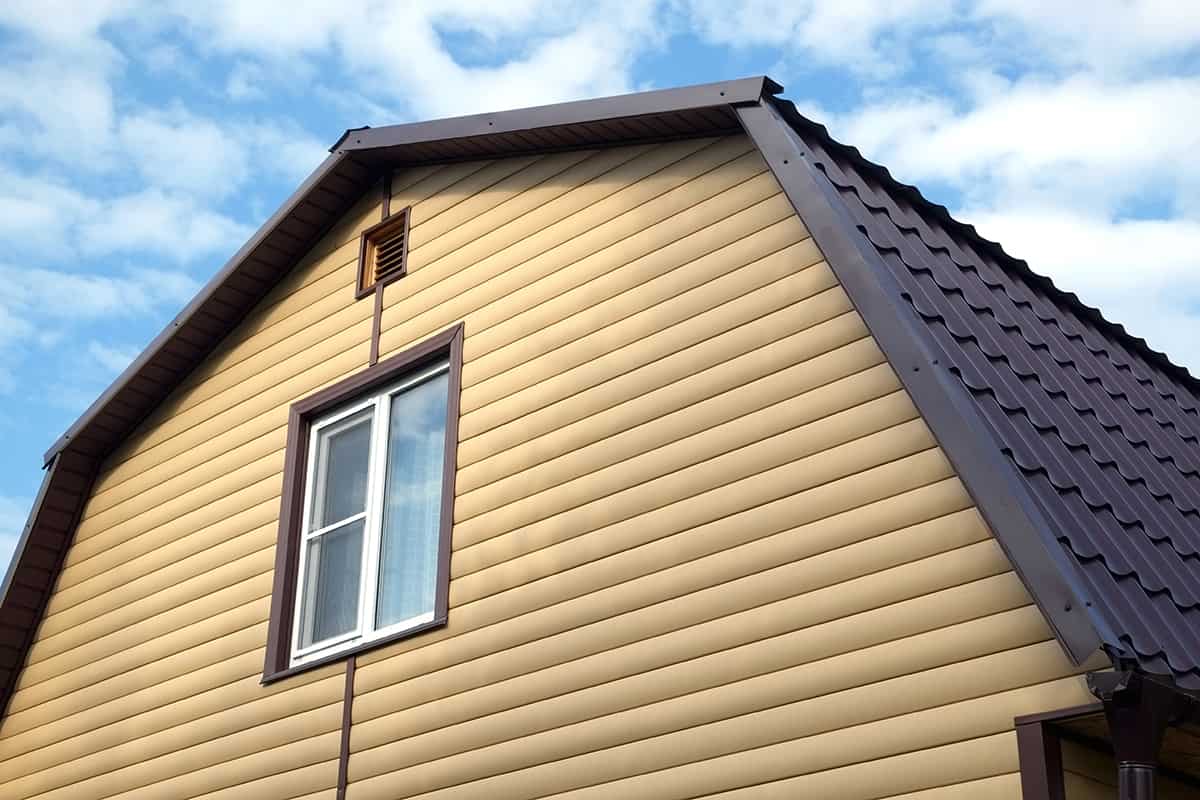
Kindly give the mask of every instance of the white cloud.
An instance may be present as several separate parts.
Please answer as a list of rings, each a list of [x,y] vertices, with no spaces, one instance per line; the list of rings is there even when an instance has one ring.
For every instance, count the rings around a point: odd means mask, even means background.
[[[1082,74],[1058,80],[980,81],[964,107],[943,96],[914,94],[884,99],[842,116],[828,115],[835,137],[855,144],[906,182],[953,189],[963,197],[956,215],[1065,288],[1185,364],[1200,363],[1200,222],[1188,215],[1200,212],[1200,166],[1193,155],[1200,146],[1200,79],[1169,77],[1117,80]]]
[[[253,59],[287,64],[292,71],[312,71],[311,59],[321,55],[346,69],[339,77],[354,83],[368,82],[373,99],[389,98],[408,107],[415,116],[426,117],[524,106],[629,90],[633,60],[651,43],[661,38],[658,4],[649,0],[597,5],[581,1],[517,0],[504,4],[442,1],[338,8],[322,2],[180,4],[174,9],[209,47]],[[485,42],[505,41],[508,56],[495,65],[465,66],[456,61],[442,40],[441,29],[470,34]],[[240,76],[233,90],[245,91]]]
[[[825,64],[844,66],[877,74],[891,74],[906,65],[910,55],[909,48],[892,46],[896,38],[917,35],[924,30],[944,24],[954,18],[954,2],[950,0],[892,0],[882,3],[872,0],[840,0],[834,3],[815,0],[754,0],[733,4],[724,0],[682,0],[680,6],[709,42],[734,46],[774,46]]]
[[[835,132],[909,181],[936,180],[952,183],[976,195],[994,196],[998,193],[1050,193],[1069,203],[1115,205],[1136,196],[1147,187],[1181,197],[1184,189],[1200,188],[1200,166],[1193,157],[1200,143],[1200,79],[1160,78],[1124,83],[1108,83],[1085,75],[1060,81],[1028,80],[982,92],[972,107],[961,111],[943,97],[898,97],[831,120]]]
[[[1035,49],[1063,67],[1079,67],[1106,72],[1138,72],[1185,52],[1195,52],[1200,39],[1200,15],[1191,3],[1171,0],[1090,0],[1083,15],[1078,5],[1041,0],[981,0],[974,4],[972,16],[977,23],[999,26],[1009,39]]]
[[[167,111],[148,111],[124,118],[120,123],[119,137],[133,164],[147,184],[163,189],[183,191],[200,195],[220,197],[231,193],[248,179],[250,170],[247,153],[242,143],[213,121],[196,116],[177,106]]]
[[[87,355],[104,370],[114,376],[122,372],[134,359],[139,354],[136,349],[128,347],[114,347],[108,344],[93,340],[87,345]]]
[[[128,319],[159,313],[165,308],[178,308],[199,289],[194,280],[179,272],[148,269],[129,269],[117,275],[102,275],[0,265],[0,394],[11,393],[16,387],[16,373],[32,352],[53,348],[64,353],[62,343],[68,332],[75,333],[88,324],[99,320]],[[76,384],[56,386],[46,396],[52,402],[78,410],[94,399],[93,384],[111,378],[136,356],[136,349],[93,341],[86,347],[86,354],[99,369],[76,366],[69,376]]]
[[[145,314],[164,305],[179,305],[194,295],[199,286],[193,279],[179,272],[149,269],[132,269],[118,275],[102,275],[0,265],[0,307],[25,318],[33,317],[82,321]],[[72,299],[67,305],[60,301],[65,296]]]
[[[1105,215],[1089,215],[1053,208],[1020,207],[988,211],[963,211],[960,217],[974,223],[984,236],[1001,242],[1009,254],[1027,259],[1035,270],[1051,277],[1060,288],[1075,292],[1088,304],[1099,308],[1107,319],[1121,323],[1135,335],[1145,338],[1154,348],[1166,351],[1174,361],[1200,371],[1200,220],[1115,220]]]
[[[155,188],[148,188],[134,194],[122,196],[106,202],[102,213],[81,221],[78,226],[80,247],[83,251],[97,256],[118,252],[155,252],[180,263],[190,261],[201,255],[213,253],[232,253],[250,234],[252,229],[222,214],[206,208],[187,195]]]

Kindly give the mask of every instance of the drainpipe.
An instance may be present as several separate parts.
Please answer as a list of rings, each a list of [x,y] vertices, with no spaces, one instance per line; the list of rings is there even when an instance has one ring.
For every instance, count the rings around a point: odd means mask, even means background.
[[[1132,670],[1090,673],[1087,677],[1089,687],[1094,695],[1102,701],[1118,766],[1118,800],[1156,800],[1155,780],[1159,752],[1167,727],[1184,715],[1187,708],[1187,698],[1179,693],[1174,686]]]

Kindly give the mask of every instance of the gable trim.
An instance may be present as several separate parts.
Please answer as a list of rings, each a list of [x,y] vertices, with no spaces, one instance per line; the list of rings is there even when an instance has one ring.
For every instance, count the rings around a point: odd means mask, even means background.
[[[462,140],[564,126],[601,123],[607,120],[622,120],[644,116],[694,111],[723,106],[734,106],[745,103],[757,103],[762,95],[780,93],[783,88],[765,75],[749,78],[637,93],[429,121],[347,131],[330,150],[336,154],[440,141]]]
[[[1050,524],[988,433],[984,420],[966,395],[965,388],[950,376],[938,356],[937,346],[922,333],[911,307],[903,301],[894,277],[831,193],[832,187],[819,179],[804,147],[771,98],[734,109],[746,131],[759,150],[790,201],[948,457],[1013,566],[1073,662],[1081,665],[1104,643],[1117,642],[1103,621],[1090,612],[1085,590],[1065,556],[1050,536]]]

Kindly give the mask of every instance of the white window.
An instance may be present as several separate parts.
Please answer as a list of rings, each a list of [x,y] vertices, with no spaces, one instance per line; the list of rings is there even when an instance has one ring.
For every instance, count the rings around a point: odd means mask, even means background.
[[[299,562],[291,646],[293,666],[416,628],[434,621],[438,579],[449,364],[445,361],[418,371],[313,420],[309,432]]]

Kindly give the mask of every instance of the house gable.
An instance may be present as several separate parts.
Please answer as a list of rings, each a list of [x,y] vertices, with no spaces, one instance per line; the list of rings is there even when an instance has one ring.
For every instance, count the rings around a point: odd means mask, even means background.
[[[0,731],[0,780],[22,794],[246,792],[322,795],[349,773],[355,798],[487,790],[526,796],[594,787],[662,797],[737,788],[739,774],[811,795],[913,790],[960,781],[962,789],[1015,785],[1014,716],[1088,699],[1079,671],[1101,637],[1089,615],[1061,617],[1045,597],[1084,597],[1065,568],[1042,583],[1019,570],[1077,663],[1066,658],[1005,554],[1016,540],[968,478],[907,371],[922,365],[899,360],[829,244],[829,219],[803,211],[772,148],[741,135],[694,136],[662,142],[634,127],[639,143],[408,166],[377,165],[364,195],[102,464]],[[461,321],[465,332],[449,627],[260,687],[288,405]],[[358,234],[380,220],[384,192],[389,206],[413,209],[408,274],[373,301],[355,301]],[[401,130],[361,136],[394,155],[423,146]],[[714,126],[741,113],[733,106],[697,114]],[[74,456],[69,444],[53,457],[54,470]]]

